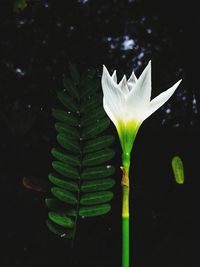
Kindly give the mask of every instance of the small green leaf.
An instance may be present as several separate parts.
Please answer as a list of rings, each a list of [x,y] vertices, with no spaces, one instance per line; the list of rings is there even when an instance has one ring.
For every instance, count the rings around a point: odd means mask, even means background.
[[[96,108],[95,112],[90,112],[90,114],[86,114],[85,117],[84,115],[81,121],[81,124],[85,126],[92,124],[94,124],[96,120],[97,121],[98,121],[104,117],[105,117],[105,113],[104,109],[100,106],[101,107],[96,107]]]
[[[77,214],[76,210],[74,209],[69,208],[67,204],[54,198],[46,198],[45,201],[46,206],[50,209],[50,210],[58,212],[71,217],[75,217]]]
[[[172,160],[172,167],[175,179],[178,184],[183,184],[184,182],[184,170],[183,163],[180,157],[178,156],[174,156]]]
[[[103,204],[99,205],[86,207],[81,207],[79,211],[79,215],[82,217],[91,217],[96,216],[103,215],[107,213],[111,210],[111,206],[108,204]]]
[[[68,190],[70,191],[77,192],[79,189],[78,184],[75,182],[68,180],[63,180],[63,177],[60,176],[56,174],[49,174],[48,177],[51,182],[55,185]]]
[[[88,81],[88,82],[82,92],[81,97],[85,97],[86,95],[90,95],[96,93],[96,92],[100,87],[100,83],[99,79],[95,79]]]
[[[78,121],[77,117],[72,114],[71,112],[67,112],[59,109],[54,109],[56,108],[52,109],[52,116],[56,119],[62,122],[66,122],[65,123],[70,125],[72,126],[76,126],[78,125]]]
[[[73,111],[73,112],[77,112],[78,108],[78,105],[73,98],[72,98],[65,93],[63,92],[58,92],[57,97],[58,95],[58,98],[67,109]]]
[[[83,158],[82,162],[83,166],[92,166],[101,164],[107,162],[113,158],[115,154],[114,151],[114,150],[108,148],[100,151],[88,154],[86,154]]]
[[[96,72],[96,70],[94,69],[88,69],[90,70],[86,70],[81,76],[81,84],[84,85],[88,83],[88,81],[92,80],[93,79]]]
[[[87,168],[83,170],[82,174],[82,178],[85,179],[95,179],[102,178],[110,176],[115,173],[115,168],[113,166],[109,165],[106,166],[96,167]]]
[[[80,137],[80,135],[77,129],[76,128],[60,122],[56,123],[55,122],[55,127],[58,132],[61,133],[68,135],[71,139],[79,139]]]
[[[101,136],[91,140],[87,141],[83,147],[83,152],[86,153],[96,151],[100,149],[101,149],[105,148],[114,143],[115,139],[112,135],[103,135],[105,136]]]
[[[80,111],[83,112],[86,116],[86,114],[90,114],[91,112],[95,111],[96,107],[102,104],[102,99],[100,98],[98,94],[95,95],[91,97],[92,96],[85,97],[85,99],[82,99],[82,100],[80,104]]]
[[[76,156],[69,154],[65,153],[61,150],[56,148],[54,148],[51,150],[51,154],[57,159],[65,163],[75,166],[80,166],[81,164],[80,160],[78,156]]]
[[[71,63],[69,66],[69,70],[72,78],[75,83],[78,84],[80,80],[80,75],[75,64]]]
[[[78,153],[76,152],[80,152],[80,147],[78,142],[77,141],[72,139],[68,137],[68,135],[60,133],[60,134],[57,135],[57,140],[60,145],[67,150],[71,152]]]
[[[47,220],[46,223],[47,226],[50,231],[55,234],[63,238],[72,238],[73,236],[73,231],[71,230],[69,230],[56,224],[49,220]]]
[[[13,8],[14,12],[19,12],[24,10],[27,6],[27,0],[14,0],[14,4]]]
[[[79,93],[77,87],[72,80],[71,80],[64,75],[63,80],[64,87],[67,91],[72,97],[79,98]]]
[[[100,204],[110,201],[113,197],[113,193],[109,191],[103,191],[101,192],[89,193],[82,196],[81,195],[80,202],[83,205],[89,205]]]
[[[53,161],[52,164],[53,168],[60,174],[66,177],[73,179],[79,179],[80,177],[78,170],[65,163],[63,163],[59,161]]]
[[[51,190],[52,194],[60,200],[69,204],[73,204],[72,205],[77,203],[77,197],[72,193],[68,191],[61,188],[56,187],[52,187]]]
[[[70,218],[62,214],[60,214],[56,212],[50,211],[48,214],[49,219],[55,223],[59,225],[64,227],[71,228],[74,226],[74,221]]]
[[[84,139],[94,137],[94,136],[99,134],[103,132],[106,128],[107,129],[110,124],[110,120],[108,118],[104,118],[100,120],[99,121],[94,123],[95,124],[91,126],[91,125],[84,128],[82,134],[82,136]]]
[[[115,184],[115,180],[110,178],[105,178],[107,179],[101,179],[97,180],[87,181],[83,182],[81,186],[81,191],[84,192],[90,192],[106,190],[111,189]]]

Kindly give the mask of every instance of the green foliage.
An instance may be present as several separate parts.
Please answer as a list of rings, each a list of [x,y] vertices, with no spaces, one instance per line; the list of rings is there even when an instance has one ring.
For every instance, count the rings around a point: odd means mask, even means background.
[[[172,167],[174,175],[175,181],[179,184],[183,184],[184,182],[184,170],[183,163],[180,157],[178,156],[174,156],[172,159]]]
[[[19,12],[24,10],[27,6],[27,1],[29,0],[15,0],[14,3],[14,4],[13,8],[14,12]]]
[[[110,163],[114,156],[114,150],[110,148],[114,141],[114,136],[105,133],[110,123],[102,106],[102,98],[99,79],[94,78],[95,71],[86,72],[81,76],[74,65],[70,63],[69,70],[71,78],[64,76],[63,80],[64,90],[58,93],[58,99],[60,100],[62,107],[52,109],[52,116],[56,119],[55,128],[57,132],[57,137],[58,147],[52,149],[51,153],[54,159],[52,165],[54,172],[50,173],[48,177],[52,185],[51,191],[52,197],[46,199],[46,205],[49,210],[47,224],[48,228],[55,234],[65,238],[75,239],[78,224],[82,218],[89,217],[94,217],[108,213],[111,208],[110,202],[114,194],[110,191],[115,184],[115,180],[112,177],[115,171],[114,167]]]

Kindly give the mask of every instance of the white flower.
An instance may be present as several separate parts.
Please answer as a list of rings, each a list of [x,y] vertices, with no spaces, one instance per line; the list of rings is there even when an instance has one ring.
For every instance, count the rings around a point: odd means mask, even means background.
[[[102,84],[103,94],[104,94],[103,101],[103,105],[106,112],[116,127],[119,135],[122,147],[126,152],[130,152],[137,132],[139,128],[143,121],[147,118],[165,103],[173,94],[177,88],[181,81],[180,80],[167,90],[160,94],[151,101],[151,61],[150,61],[138,79],[137,79],[133,71],[128,81],[125,75],[118,84],[117,81],[116,71],[113,72],[112,77],[109,73],[105,66],[103,66]]]

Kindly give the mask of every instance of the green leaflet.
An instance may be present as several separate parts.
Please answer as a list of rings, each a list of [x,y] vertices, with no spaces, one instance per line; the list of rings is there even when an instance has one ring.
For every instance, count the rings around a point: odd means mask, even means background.
[[[93,94],[100,88],[100,81],[96,79],[92,80],[90,80],[87,84],[82,91],[81,96],[82,97]]]
[[[74,224],[74,221],[70,218],[65,215],[61,214],[52,211],[48,213],[48,216],[51,221],[61,226],[69,228],[73,228]]]
[[[64,180],[62,176],[61,178],[58,174],[49,174],[48,177],[51,182],[55,185],[67,190],[75,192],[79,191],[79,188],[77,183],[73,181],[69,180]]]
[[[73,139],[77,139],[80,138],[79,132],[78,131],[75,127],[69,126],[68,125],[64,123],[58,122],[59,123],[55,123],[55,127],[58,132],[61,133],[68,135],[69,137]]]
[[[102,101],[102,93],[100,90],[100,80],[94,78],[95,71],[92,70],[81,76],[73,63],[69,68],[70,77],[64,76],[63,80],[64,88],[63,92],[58,92],[58,98],[63,106],[52,109],[52,115],[55,120],[55,128],[58,132],[57,137],[58,147],[52,149],[51,152],[53,158],[52,165],[54,172],[50,173],[48,177],[52,185],[51,192],[53,196],[46,199],[45,202],[49,210],[47,225],[51,232],[57,235],[75,240],[79,222],[82,217],[93,217],[106,214],[110,211],[111,207],[109,203],[113,197],[112,188],[115,184],[115,180],[112,177],[115,171],[111,161],[115,155],[114,150],[110,147],[114,142],[114,136],[105,134],[105,130],[109,127],[110,122],[103,108]]]
[[[56,119],[62,122],[64,122],[68,125],[75,126],[77,126],[78,122],[78,121],[77,117],[70,112],[69,111],[67,112],[60,109],[52,109],[52,116]]]
[[[73,231],[67,229],[56,224],[49,220],[46,220],[46,224],[49,230],[55,234],[61,237],[62,238],[72,238],[73,236]]]
[[[105,166],[99,167],[93,167],[84,169],[82,173],[82,178],[85,179],[95,179],[107,177],[112,175],[113,173],[114,175],[115,170],[113,166],[109,165]]]
[[[100,151],[88,154],[86,154],[83,158],[82,162],[83,166],[92,166],[101,164],[107,162],[113,158],[115,154],[113,150],[111,149],[103,149],[105,150],[100,150]]]
[[[56,198],[46,198],[45,201],[46,206],[51,210],[54,211],[58,212],[71,217],[75,217],[77,213],[75,209],[69,209],[69,206],[65,203],[60,201]]]
[[[76,204],[77,202],[77,197],[72,193],[68,191],[58,187],[52,187],[51,190],[52,194],[60,200],[69,204]]]
[[[75,83],[78,84],[80,81],[80,75],[75,65],[76,64],[71,63],[69,66],[69,70],[72,78]]]
[[[68,78],[64,75],[63,79],[63,83],[65,88],[67,91],[72,97],[79,98],[79,93],[77,87],[72,80]]]
[[[75,166],[79,166],[81,165],[80,158],[77,156],[72,155],[69,153],[65,153],[61,150],[56,148],[54,148],[51,150],[51,154],[57,159],[68,164]]]
[[[81,76],[81,78],[80,85],[84,85],[83,86],[87,85],[89,81],[93,79],[96,72],[96,70],[94,69],[89,69],[91,70],[86,70]]]
[[[184,182],[184,170],[183,163],[180,157],[178,156],[174,156],[172,159],[172,167],[175,179],[178,184],[183,184]]]
[[[101,108],[97,108],[96,107],[95,112],[91,112],[90,110],[90,113],[83,116],[82,120],[82,124],[86,126],[92,124],[94,124],[96,120],[97,121],[98,121],[104,117],[105,117],[105,112],[103,108],[104,107],[99,107]]]
[[[99,95],[95,94],[97,95],[94,95],[94,97],[90,97],[92,96],[86,98],[81,102],[80,106],[80,110],[84,115],[92,113],[95,113],[95,110],[97,106],[101,106],[102,102],[102,100],[99,96]]]
[[[87,141],[83,147],[83,152],[86,153],[96,151],[107,147],[114,143],[115,140],[113,136],[111,135],[103,135],[105,136],[98,137],[94,139],[90,139],[92,140]]]
[[[78,153],[76,152],[80,152],[80,147],[78,141],[74,140],[70,140],[71,138],[65,134],[58,134],[57,136],[57,140],[60,145],[67,150],[71,152]]]
[[[88,85],[91,80],[93,80],[94,76],[96,72],[96,70],[92,69],[90,70],[86,70],[81,76],[81,78],[80,85],[83,86],[84,89],[86,85]]]
[[[63,92],[60,92],[57,94],[58,98],[67,109],[68,110],[75,112],[78,110],[78,103],[72,100],[74,99],[72,98]]]
[[[80,177],[78,170],[65,163],[58,161],[53,161],[52,164],[53,168],[60,174],[66,177],[73,179],[79,179]]]
[[[91,205],[104,203],[110,201],[113,197],[113,193],[109,191],[101,191],[103,192],[98,192],[85,194],[81,197],[80,202],[83,205]]]
[[[91,138],[101,133],[105,130],[107,129],[110,124],[110,120],[106,117],[107,118],[100,119],[99,121],[95,122],[93,126],[92,127],[90,126],[85,127],[82,132],[82,138],[87,139],[87,138]]]
[[[101,215],[105,214],[109,212],[111,208],[110,204],[103,204],[101,205],[92,206],[86,207],[81,207],[79,211],[79,215],[82,217],[92,217]]]
[[[95,180],[89,181],[84,181],[81,186],[81,191],[84,192],[89,192],[105,190],[111,189],[115,184],[115,180],[110,178],[106,178],[106,179]]]

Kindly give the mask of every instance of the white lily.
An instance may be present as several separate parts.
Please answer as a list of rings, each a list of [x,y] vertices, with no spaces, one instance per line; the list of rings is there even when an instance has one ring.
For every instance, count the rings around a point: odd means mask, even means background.
[[[137,79],[133,71],[128,81],[125,75],[118,84],[117,81],[116,71],[115,70],[111,76],[105,66],[103,66],[102,84],[103,94],[104,94],[103,101],[103,105],[106,112],[116,127],[118,132],[123,151],[129,154],[132,148],[135,137],[138,130],[143,121],[147,118],[165,103],[173,94],[182,80],[177,81],[172,87],[160,94],[151,101],[151,61],[150,61],[138,79]]]

